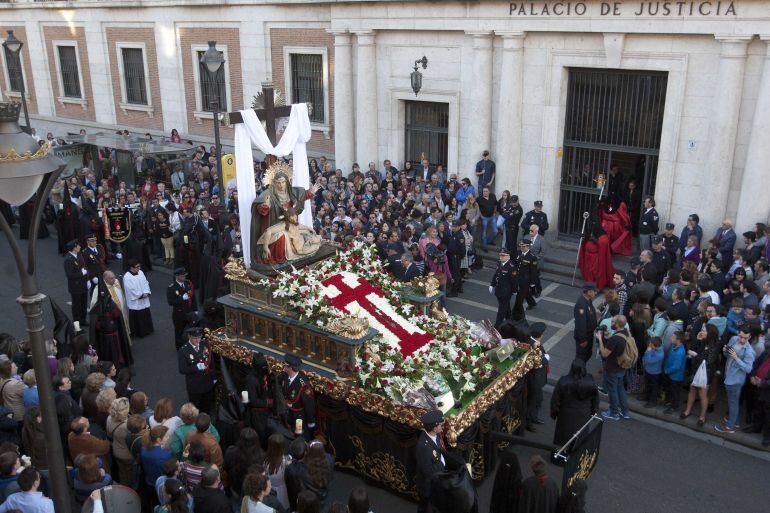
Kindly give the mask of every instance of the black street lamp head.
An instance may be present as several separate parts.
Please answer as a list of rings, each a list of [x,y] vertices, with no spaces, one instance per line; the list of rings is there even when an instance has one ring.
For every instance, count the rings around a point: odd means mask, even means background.
[[[413,90],[416,96],[417,96],[422,87],[422,73],[417,69],[421,65],[423,69],[427,69],[428,61],[427,57],[424,56],[420,59],[416,60],[413,68],[413,72],[410,74],[411,84]]]
[[[46,174],[63,169],[65,164],[51,152],[49,147],[45,144],[41,145],[32,137],[23,131],[18,121],[21,104],[14,102],[1,102],[0,107],[0,199],[14,205],[22,204],[36,192]]]
[[[23,46],[23,42],[17,39],[14,35],[12,30],[7,30],[8,35],[7,39],[3,42],[3,46],[12,54],[18,54]]]
[[[225,61],[223,52],[216,49],[216,41],[209,41],[208,43],[209,47],[205,53],[201,56],[201,61],[206,67],[209,73],[214,74],[219,70]]]

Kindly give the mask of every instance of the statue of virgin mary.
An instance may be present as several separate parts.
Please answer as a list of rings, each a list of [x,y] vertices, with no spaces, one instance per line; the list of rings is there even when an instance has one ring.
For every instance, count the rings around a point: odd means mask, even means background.
[[[264,248],[260,247],[261,236],[272,226],[278,224],[285,225],[290,208],[298,216],[304,209],[305,201],[312,198],[317,190],[317,186],[313,185],[309,190],[299,187],[291,187],[291,170],[287,164],[279,162],[270,166],[263,178],[263,183],[267,188],[256,197],[252,205],[251,242],[251,252],[252,262],[264,264],[274,264],[287,260],[284,248],[283,240],[273,240],[269,247],[269,258],[265,259],[263,255],[267,254]]]

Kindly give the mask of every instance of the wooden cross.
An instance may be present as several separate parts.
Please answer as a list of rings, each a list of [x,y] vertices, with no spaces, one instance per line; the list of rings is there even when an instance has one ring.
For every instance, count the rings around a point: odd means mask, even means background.
[[[272,145],[275,146],[276,142],[276,118],[289,117],[291,113],[291,105],[281,106],[276,106],[274,102],[274,87],[272,82],[262,82],[262,88],[263,108],[254,110],[260,120],[264,121],[266,126],[266,133]],[[228,124],[232,125],[244,122],[240,112],[232,112],[227,114],[228,118]]]

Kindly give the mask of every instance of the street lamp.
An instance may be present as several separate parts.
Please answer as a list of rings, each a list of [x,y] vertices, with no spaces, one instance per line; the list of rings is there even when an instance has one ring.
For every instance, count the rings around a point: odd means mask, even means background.
[[[19,274],[21,285],[21,296],[17,299],[25,314],[35,373],[37,380],[40,406],[45,436],[50,478],[57,512],[70,513],[70,495],[50,373],[46,356],[42,308],[42,303],[46,296],[39,292],[35,276],[37,235],[46,199],[65,164],[51,152],[47,145],[41,145],[22,130],[18,122],[20,107],[18,103],[2,102],[0,106],[0,199],[12,204],[22,204],[36,193],[37,197],[32,215],[26,262],[12,230],[4,216],[0,216],[0,227],[8,240]]]
[[[417,96],[422,87],[422,73],[418,69],[419,65],[421,65],[423,69],[427,69],[428,61],[427,57],[424,56],[420,59],[416,60],[413,69],[413,71],[410,75],[412,88],[416,96]]]
[[[24,43],[16,38],[13,33],[13,30],[7,30],[8,36],[3,43],[3,47],[8,51],[10,55],[16,62],[16,66],[15,73],[19,73],[18,78],[20,85],[20,93],[24,112],[26,128],[25,132],[29,134],[31,133],[31,129],[25,93],[25,86],[22,68],[21,54],[20,53]],[[11,76],[8,80],[12,80]]]
[[[220,195],[224,193],[223,179],[221,165],[221,148],[219,126],[220,121],[219,116],[219,92],[216,77],[218,73],[225,61],[223,52],[216,49],[216,41],[209,41],[207,50],[201,57],[200,61],[206,69],[208,76],[210,98],[209,101],[213,111],[215,144],[216,152],[216,166],[218,178],[218,191]]]

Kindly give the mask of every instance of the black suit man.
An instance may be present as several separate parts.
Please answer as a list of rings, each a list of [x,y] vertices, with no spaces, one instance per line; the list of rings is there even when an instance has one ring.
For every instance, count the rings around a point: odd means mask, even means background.
[[[528,309],[534,308],[536,301],[533,296],[533,288],[538,278],[538,263],[537,259],[530,251],[531,240],[527,238],[523,238],[519,243],[520,250],[515,260],[514,265],[517,271],[518,291],[512,314],[513,320],[522,320],[525,318],[524,303],[526,301],[528,305]]]
[[[596,312],[594,307],[592,301],[596,294],[596,286],[592,283],[584,283],[582,294],[575,304],[573,312],[574,316],[574,336],[576,344],[576,358],[580,359],[587,363],[591,356],[594,334],[597,324]]]
[[[174,270],[175,280],[167,287],[167,302],[172,308],[172,320],[174,325],[175,337],[175,345],[178,350],[185,343],[184,332],[188,322],[188,314],[197,311],[197,305],[192,282],[186,279],[187,274],[184,268],[177,268]]]
[[[652,236],[657,235],[659,228],[659,216],[655,208],[655,200],[650,196],[645,196],[643,203],[645,209],[640,218],[639,233],[640,250],[650,249],[652,245]]]
[[[493,276],[489,292],[494,294],[498,301],[498,310],[495,323],[495,327],[499,327],[505,320],[510,318],[510,301],[513,295],[517,290],[517,283],[518,283],[516,270],[509,253],[507,249],[503,248],[500,252],[499,257],[499,264]]]
[[[463,220],[462,223],[454,223],[451,230],[452,234],[449,241],[447,249],[447,254],[452,280],[451,291],[446,295],[449,297],[455,297],[462,291],[461,261],[466,255],[466,251],[465,238],[462,230],[466,225]]]
[[[443,414],[438,410],[432,410],[424,414],[421,419],[424,430],[420,432],[416,446],[416,454],[417,472],[416,481],[419,500],[418,513],[428,513],[433,511],[430,500],[431,484],[432,477],[436,474],[445,470],[446,462],[448,455],[444,442],[440,434],[443,422]]]
[[[302,420],[301,433],[309,440],[313,438],[316,425],[314,391],[307,376],[301,371],[302,361],[297,355],[285,354],[284,359],[283,393],[286,403],[289,427],[296,434],[300,434],[298,429],[298,420]]]
[[[534,209],[526,213],[522,221],[521,226],[525,234],[528,234],[529,228],[532,224],[538,225],[540,235],[545,236],[546,233],[549,227],[548,221],[546,213],[542,211],[543,202],[539,200],[534,202]]]
[[[77,240],[72,240],[67,243],[66,248],[69,252],[65,255],[64,262],[64,269],[68,284],[68,290],[71,296],[72,307],[72,319],[79,322],[81,326],[88,326],[87,320],[88,272],[80,255],[81,247]]]
[[[212,352],[207,341],[202,340],[202,329],[194,327],[185,330],[189,341],[178,350],[178,364],[179,372],[185,376],[186,387],[189,400],[202,412],[210,413],[213,405],[215,380],[212,362]]]
[[[412,281],[416,277],[420,276],[420,271],[418,267],[414,263],[412,254],[408,252],[404,252],[400,257],[400,263],[401,269],[400,277],[401,281],[408,283]]]
[[[505,220],[506,240],[506,248],[511,252],[516,251],[519,229],[519,225],[524,214],[517,195],[513,195],[510,202],[503,208],[501,214]]]

